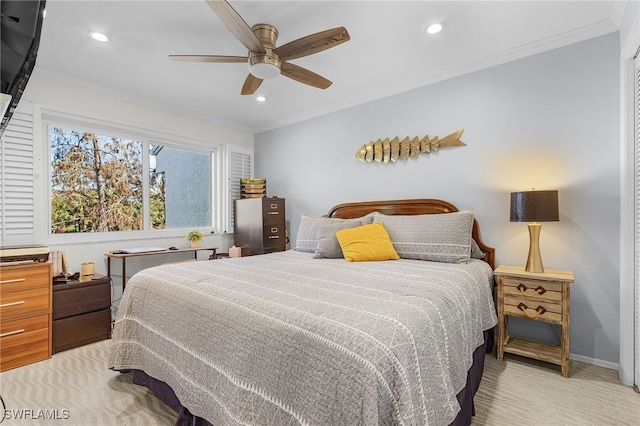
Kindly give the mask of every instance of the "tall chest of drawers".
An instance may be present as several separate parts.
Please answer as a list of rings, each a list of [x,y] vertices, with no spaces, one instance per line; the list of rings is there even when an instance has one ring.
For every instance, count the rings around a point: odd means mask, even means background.
[[[242,256],[272,253],[286,250],[285,211],[285,199],[274,197],[265,197],[261,198],[251,198],[235,200],[234,223],[234,244],[242,249]]]
[[[46,262],[23,265],[0,266],[0,371],[3,371],[46,359],[51,357],[52,353],[51,317],[52,313],[52,264]]]

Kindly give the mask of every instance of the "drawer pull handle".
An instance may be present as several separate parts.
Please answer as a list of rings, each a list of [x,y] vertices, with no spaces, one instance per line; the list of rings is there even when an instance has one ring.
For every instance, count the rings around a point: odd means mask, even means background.
[[[271,215],[277,215],[280,213],[277,211],[269,211],[268,214]]]
[[[545,293],[546,289],[541,286],[539,286],[535,289],[529,289],[523,284],[518,284],[517,288],[524,296],[529,297],[533,297],[541,295]]]
[[[279,236],[270,236],[267,238],[272,239],[279,239]]]
[[[14,283],[18,282],[22,282],[26,280],[25,278],[20,278],[18,279],[13,279],[0,281],[0,284]]]
[[[26,330],[24,329],[21,329],[17,330],[0,334],[0,338],[9,336],[22,333]]]
[[[531,313],[529,312],[529,308],[523,303],[521,303],[517,306],[519,310],[520,310],[529,318],[535,318],[539,316],[545,314],[546,310],[543,306],[539,306],[533,311],[536,313]]]
[[[4,308],[6,307],[20,305],[25,303],[24,299],[23,301],[14,302],[3,304],[0,305],[0,308]]]
[[[271,233],[276,233],[278,232],[278,228],[276,227],[272,227],[271,229]]]

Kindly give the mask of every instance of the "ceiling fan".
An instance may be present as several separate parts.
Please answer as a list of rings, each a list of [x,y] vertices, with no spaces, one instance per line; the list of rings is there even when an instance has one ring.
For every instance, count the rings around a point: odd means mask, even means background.
[[[287,61],[323,51],[348,41],[350,37],[345,27],[339,27],[327,30],[303,37],[278,47],[275,46],[279,31],[273,26],[268,24],[256,24],[251,28],[226,0],[206,0],[209,5],[228,29],[249,51],[247,56],[199,55],[168,55],[173,60],[180,61],[226,63],[240,63],[244,62],[249,64],[249,73],[241,89],[241,95],[252,95],[258,88],[264,79],[274,78],[281,74],[301,83],[321,89],[325,89],[332,85],[331,81],[305,68],[293,64]]]

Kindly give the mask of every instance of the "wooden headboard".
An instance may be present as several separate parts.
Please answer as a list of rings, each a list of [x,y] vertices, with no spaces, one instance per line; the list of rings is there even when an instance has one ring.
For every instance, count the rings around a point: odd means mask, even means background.
[[[436,199],[407,199],[402,200],[372,201],[345,203],[334,206],[330,210],[325,216],[327,217],[348,219],[351,218],[357,218],[376,211],[388,215],[404,215],[435,214],[450,213],[459,211],[454,205],[448,202]],[[482,240],[480,235],[479,226],[475,218],[472,231],[472,236],[482,251],[485,255],[484,259],[494,270],[495,266],[495,249],[486,245]]]

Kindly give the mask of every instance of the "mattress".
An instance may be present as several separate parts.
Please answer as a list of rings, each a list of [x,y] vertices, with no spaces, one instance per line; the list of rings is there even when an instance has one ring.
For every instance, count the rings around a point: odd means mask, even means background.
[[[138,369],[168,384],[187,410],[217,426],[241,424],[281,425],[290,424],[352,425],[357,424],[405,424],[448,425],[460,409],[456,396],[464,387],[475,349],[483,343],[483,332],[497,324],[492,295],[493,272],[487,263],[475,259],[463,265],[401,259],[395,261],[351,263],[340,259],[313,259],[313,253],[289,251],[266,255],[161,266],[141,271],[130,279],[117,314],[109,365],[117,370]]]

